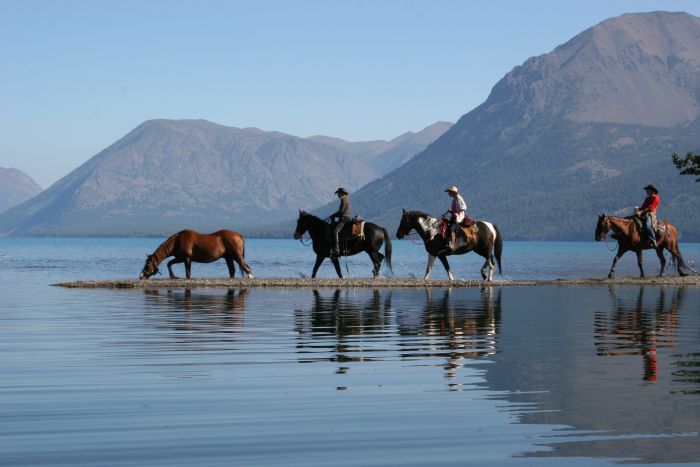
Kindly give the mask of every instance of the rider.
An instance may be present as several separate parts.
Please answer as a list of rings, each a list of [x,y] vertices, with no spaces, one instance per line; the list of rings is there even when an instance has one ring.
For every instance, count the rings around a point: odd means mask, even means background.
[[[334,236],[333,238],[334,242],[331,254],[337,256],[340,254],[339,245],[339,235],[344,226],[351,221],[351,206],[348,191],[344,188],[340,187],[335,192],[340,200],[339,210],[329,216],[332,221],[335,217],[338,219],[334,229]]]
[[[458,225],[464,218],[467,207],[466,203],[460,194],[456,186],[453,185],[443,191],[447,192],[452,199],[452,203],[450,209],[445,214],[450,213],[451,215],[449,223],[449,228],[450,236],[448,246],[449,250],[454,251],[456,247],[456,230]]]
[[[646,190],[647,196],[640,208],[636,208],[638,214],[642,219],[644,223],[644,228],[647,235],[651,242],[653,248],[658,248],[655,232],[655,227],[657,223],[656,212],[660,202],[660,198],[658,194],[658,190],[652,185],[648,185],[643,189]]]

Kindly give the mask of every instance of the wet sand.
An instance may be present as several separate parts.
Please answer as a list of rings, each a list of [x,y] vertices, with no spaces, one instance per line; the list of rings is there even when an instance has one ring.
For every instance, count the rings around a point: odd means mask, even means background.
[[[163,288],[245,287],[268,288],[421,288],[430,287],[441,288],[450,287],[461,288],[489,286],[503,287],[510,286],[550,286],[627,285],[662,285],[699,287],[700,283],[700,275],[682,277],[677,276],[661,277],[623,277],[612,279],[603,278],[563,279],[536,281],[517,281],[499,280],[489,283],[479,280],[440,280],[369,278],[349,278],[345,279],[333,278],[256,278],[252,279],[234,278],[157,279],[148,280],[122,279],[90,281],[78,281],[54,284],[54,286],[70,288],[140,288],[144,289]]]

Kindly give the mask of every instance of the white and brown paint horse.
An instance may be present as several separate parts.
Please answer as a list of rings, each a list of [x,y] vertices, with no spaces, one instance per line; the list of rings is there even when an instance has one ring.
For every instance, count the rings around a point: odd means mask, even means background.
[[[439,220],[419,211],[404,211],[396,235],[400,240],[414,229],[420,237],[429,256],[424,279],[428,279],[433,267],[436,258],[438,258],[444,266],[450,280],[454,280],[447,258],[450,255],[460,255],[473,251],[486,259],[481,271],[482,279],[492,281],[495,267],[494,257],[499,266],[499,275],[501,271],[501,257],[503,245],[501,235],[498,229],[494,224],[484,221],[477,221],[477,237],[475,241],[469,243],[462,237],[458,235],[455,252],[448,250],[446,240],[442,235]]]

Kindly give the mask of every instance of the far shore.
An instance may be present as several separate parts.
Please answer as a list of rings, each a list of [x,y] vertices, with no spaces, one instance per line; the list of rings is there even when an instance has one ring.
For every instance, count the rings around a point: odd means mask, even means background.
[[[497,280],[491,283],[478,280],[440,280],[369,278],[313,278],[208,278],[137,280],[125,279],[66,282],[52,285],[69,288],[146,289],[165,288],[362,288],[448,288],[526,286],[597,286],[620,285],[658,285],[700,287],[700,275],[681,277],[677,276],[659,277],[622,277],[613,279],[599,278],[542,280],[538,281],[513,281]]]

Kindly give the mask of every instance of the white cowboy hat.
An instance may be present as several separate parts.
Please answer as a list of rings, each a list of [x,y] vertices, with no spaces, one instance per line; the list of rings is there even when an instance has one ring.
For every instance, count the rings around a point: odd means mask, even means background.
[[[459,193],[459,191],[457,187],[453,185],[443,191],[448,192]]]

